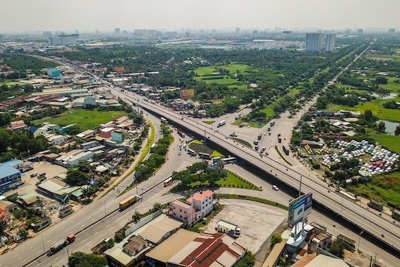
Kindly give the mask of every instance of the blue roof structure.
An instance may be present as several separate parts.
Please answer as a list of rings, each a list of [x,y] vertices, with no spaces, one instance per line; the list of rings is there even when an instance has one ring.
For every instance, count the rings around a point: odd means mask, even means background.
[[[0,165],[0,179],[5,177],[10,176],[15,174],[20,173],[20,171],[10,166],[6,165]]]
[[[0,166],[5,165],[12,167],[17,166],[23,164],[23,161],[16,159],[12,160],[11,160],[1,163],[0,162]]]

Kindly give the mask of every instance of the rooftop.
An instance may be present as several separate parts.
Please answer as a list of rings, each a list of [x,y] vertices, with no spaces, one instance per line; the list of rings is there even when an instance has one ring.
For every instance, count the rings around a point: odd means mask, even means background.
[[[17,174],[18,173],[20,173],[21,172],[13,167],[6,165],[0,165],[0,178],[1,178]]]

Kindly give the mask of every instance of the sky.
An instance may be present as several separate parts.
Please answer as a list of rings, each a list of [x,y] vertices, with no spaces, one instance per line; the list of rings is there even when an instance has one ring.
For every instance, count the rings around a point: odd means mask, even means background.
[[[59,31],[113,31],[116,27],[130,31],[137,29],[162,29],[166,30],[193,29],[233,29],[237,27],[244,29],[323,29],[327,30],[351,28],[400,28],[400,19],[398,13],[400,9],[400,0],[254,0],[128,0],[0,0],[0,32]]]

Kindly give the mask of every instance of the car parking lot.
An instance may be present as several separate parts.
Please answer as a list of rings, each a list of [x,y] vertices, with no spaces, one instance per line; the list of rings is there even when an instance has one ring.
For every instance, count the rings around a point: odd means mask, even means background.
[[[219,220],[221,219],[237,225],[241,228],[241,233],[237,240],[237,242],[249,250],[253,253],[256,253],[262,245],[273,232],[283,221],[287,219],[287,212],[278,208],[255,202],[242,200],[228,199],[220,200],[220,204],[225,206],[223,210],[216,215],[205,228],[205,232],[216,232],[215,228]]]

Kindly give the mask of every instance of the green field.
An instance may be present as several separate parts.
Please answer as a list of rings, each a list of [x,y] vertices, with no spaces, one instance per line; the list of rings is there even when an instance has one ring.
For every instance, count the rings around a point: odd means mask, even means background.
[[[374,130],[369,130],[367,131],[368,135],[381,145],[386,147],[390,149],[390,150],[400,154],[400,136],[389,135],[387,134],[382,133],[378,133]]]
[[[332,110],[344,110],[359,111],[363,114],[366,110],[370,110],[372,111],[374,116],[376,116],[380,119],[385,120],[396,122],[400,122],[400,109],[387,109],[383,107],[383,103],[393,101],[400,101],[400,96],[395,97],[397,98],[388,99],[382,100],[384,99],[376,99],[370,102],[362,103],[357,105],[353,107],[350,107],[341,105],[329,104],[327,109]]]
[[[396,80],[400,80],[399,78],[395,77],[388,77],[388,84],[383,84],[378,87],[388,89],[394,91],[400,91],[400,83],[393,82]]]
[[[390,205],[400,207],[400,172],[396,171],[389,174],[381,175],[373,177],[371,182],[367,184],[360,184],[356,187],[357,186],[350,186],[349,188],[352,192],[367,198],[371,198],[378,201],[390,204]]]
[[[123,111],[108,111],[100,112],[96,110],[71,109],[55,117],[46,117],[38,120],[32,121],[39,126],[45,122],[57,124],[61,126],[65,126],[70,124],[77,123],[77,124],[81,130],[85,130],[92,129],[99,127],[100,124],[108,122],[127,114]]]
[[[220,74],[218,70],[220,68],[228,70],[230,75],[237,73],[241,73],[244,75],[249,71],[256,71],[255,69],[249,66],[241,64],[230,64],[228,65],[214,66],[200,67],[195,70],[196,75],[197,75],[194,79],[198,81],[203,81],[207,83],[213,83],[230,86],[232,88],[236,87],[239,89],[245,89],[248,87],[242,83],[237,81],[237,80],[232,78],[228,75]]]

